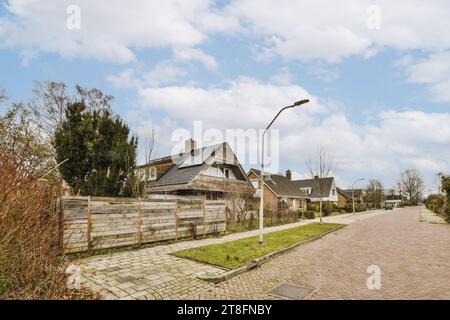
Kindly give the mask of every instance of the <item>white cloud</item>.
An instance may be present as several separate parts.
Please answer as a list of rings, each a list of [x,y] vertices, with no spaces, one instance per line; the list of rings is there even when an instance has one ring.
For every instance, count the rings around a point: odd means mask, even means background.
[[[231,82],[227,88],[203,88],[191,86],[173,86],[143,89],[139,93],[144,109],[164,110],[181,124],[189,128],[194,120],[204,120],[204,128],[233,129],[264,128],[280,107],[299,99],[309,97],[312,102],[308,105],[301,108],[290,110],[280,117],[274,127],[280,129],[280,155],[284,163],[294,164],[293,170],[304,172],[304,161],[316,153],[318,144],[328,148],[336,160],[337,174],[343,176],[364,174],[371,178],[391,178],[397,176],[404,169],[414,167],[429,175],[438,170],[442,170],[445,164],[440,160],[450,156],[447,147],[450,143],[450,113],[427,113],[416,111],[389,111],[379,112],[370,123],[359,125],[349,120],[344,110],[335,104],[310,95],[306,90],[299,86],[266,84],[249,78],[241,78]]]
[[[337,80],[339,78],[339,74],[328,67],[320,63],[310,66],[308,69],[309,73],[313,75],[315,77],[323,81],[329,82]]]
[[[118,88],[138,88],[141,86],[142,82],[138,79],[136,78],[135,73],[132,69],[126,69],[115,75],[108,75],[106,79],[109,82],[114,86]]]
[[[146,83],[153,87],[163,84],[171,83],[176,81],[183,77],[187,74],[186,70],[168,61],[163,61],[155,66],[151,71],[145,74],[144,78]]]
[[[410,62],[407,66],[408,80],[415,83],[421,83],[430,85],[429,91],[432,99],[437,101],[450,102],[450,52],[447,51],[434,54],[418,62]]]
[[[28,48],[60,54],[65,57],[92,57],[100,59],[126,63],[135,59],[134,49],[159,47],[188,48],[177,53],[183,56],[189,56],[213,69],[215,65],[213,58],[196,49],[189,49],[204,43],[210,34],[219,33],[234,35],[238,33],[258,37],[265,41],[263,52],[277,54],[287,59],[309,61],[319,59],[334,63],[353,55],[371,56],[384,47],[390,47],[400,50],[416,49],[434,51],[450,48],[450,34],[444,31],[450,28],[450,4],[444,0],[424,1],[418,0],[343,0],[339,1],[319,0],[267,0],[263,2],[256,0],[246,0],[234,1],[224,6],[213,0],[156,1],[140,0],[95,1],[79,0],[74,3],[81,8],[81,30],[70,31],[66,26],[68,16],[65,9],[75,1],[66,0],[9,0],[6,5],[11,14],[2,18],[0,24],[3,46]],[[373,5],[379,7],[381,15],[380,29],[371,30],[366,26],[371,13],[366,10]]]
[[[288,85],[292,83],[293,77],[292,73],[290,72],[288,68],[284,67],[286,68],[282,68],[279,73],[273,76],[271,80],[276,84],[281,85]]]
[[[450,47],[450,35],[442,30],[448,30],[450,26],[450,5],[448,1],[438,0],[425,2],[418,0],[401,0],[397,1],[381,0],[345,0],[339,1],[317,0],[313,1],[307,0],[267,0],[262,3],[258,0],[241,0],[232,2],[226,10],[230,14],[239,17],[250,33],[255,34],[264,39],[268,44],[263,50],[264,55],[270,56],[270,52],[281,55],[286,59],[308,61],[319,59],[332,63],[339,62],[343,59],[355,55],[369,57],[374,54],[380,49],[387,46],[400,50],[408,50],[417,49],[433,51]],[[366,24],[372,13],[367,9],[375,4],[380,10],[380,29],[369,29]]]
[[[177,48],[179,49],[174,49],[174,56],[175,60],[186,62],[198,62],[204,65],[208,69],[212,71],[216,70],[218,68],[218,64],[213,56],[206,54],[201,50],[192,48],[185,48],[181,49]]]
[[[175,82],[183,78],[187,74],[187,70],[169,61],[162,61],[154,66],[151,70],[146,72],[140,71],[138,72],[132,69],[128,68],[115,75],[108,75],[105,79],[114,86],[118,88],[133,88],[138,89],[147,86],[154,87]]]
[[[262,83],[254,79],[246,78],[241,78],[230,83],[228,88],[211,87],[206,89],[192,86],[174,86],[143,89],[139,91],[143,106],[154,109],[163,109],[173,116],[190,120],[202,120],[210,126],[218,128],[225,128],[231,124],[235,127],[245,128],[263,126],[267,120],[271,119],[280,108],[300,99],[310,96],[307,91],[296,85],[279,86]],[[312,97],[312,102],[307,106],[303,108],[307,114],[325,111],[324,107],[318,102],[316,98]],[[291,113],[291,117],[284,120],[294,124],[296,120],[305,121],[305,117],[296,115],[297,111]]]
[[[86,58],[93,58],[120,63],[128,63],[136,59],[134,49],[162,47],[192,47],[200,44],[208,38],[207,32],[221,31],[225,27],[230,30],[237,27],[235,19],[224,16],[214,10],[212,1],[204,0],[187,0],[179,1],[175,0],[159,1],[135,0],[118,0],[113,2],[105,0],[90,1],[86,0],[78,0],[74,3],[81,9],[81,30],[70,30],[65,26],[69,16],[66,12],[68,6],[73,5],[74,1],[66,0],[35,0],[31,1],[17,0],[9,0],[6,5],[11,14],[0,19],[0,34],[3,47],[17,47],[58,54],[67,58],[77,57]]]

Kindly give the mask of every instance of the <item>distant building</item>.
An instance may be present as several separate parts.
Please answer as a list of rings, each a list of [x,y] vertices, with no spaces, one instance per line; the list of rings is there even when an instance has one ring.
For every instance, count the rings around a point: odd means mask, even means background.
[[[319,202],[321,197],[323,201],[328,201],[337,204],[339,199],[338,198],[338,194],[334,177],[330,177],[324,178],[315,177],[314,179],[310,179],[300,180],[293,181],[294,185],[300,190],[304,191],[311,202]],[[320,183],[323,187],[323,193],[321,196],[320,191],[316,186]]]
[[[351,201],[353,197],[354,194],[355,203],[358,204],[364,204],[364,194],[362,189],[347,189],[342,191]]]
[[[284,207],[290,210],[306,210],[307,195],[295,185],[291,179],[291,171],[287,169],[286,175],[274,174],[265,172],[266,179],[264,185],[264,207],[269,208],[273,210],[282,207]],[[260,179],[261,171],[256,169],[251,169],[248,173],[248,177],[256,191],[255,195],[259,198],[261,194]]]

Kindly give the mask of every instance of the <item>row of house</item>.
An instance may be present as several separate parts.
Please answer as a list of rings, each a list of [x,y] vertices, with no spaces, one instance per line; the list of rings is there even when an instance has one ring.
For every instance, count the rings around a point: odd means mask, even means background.
[[[246,173],[233,151],[227,143],[218,144],[201,148],[197,148],[195,140],[190,139],[185,142],[185,149],[183,153],[155,159],[137,169],[141,179],[146,185],[146,193],[151,194],[162,194],[203,196],[208,200],[213,200],[225,198],[231,193],[255,198],[259,198],[261,193],[260,180],[261,171],[253,168]],[[292,180],[292,172],[288,169],[285,175],[275,174],[265,172],[264,195],[264,207],[273,208],[283,206],[291,210],[306,210],[307,202],[314,202],[319,201],[320,195],[314,179]],[[343,206],[351,201],[351,190],[342,190],[338,188],[333,177],[322,178],[323,194],[322,200],[332,202],[337,205]],[[362,203],[362,190],[356,190],[355,195],[356,201]]]

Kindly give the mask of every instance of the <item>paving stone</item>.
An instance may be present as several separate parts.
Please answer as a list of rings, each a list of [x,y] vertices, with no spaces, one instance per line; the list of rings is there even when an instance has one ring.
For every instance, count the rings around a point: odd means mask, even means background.
[[[412,208],[385,212],[373,212],[355,216],[347,215],[324,218],[325,222],[351,224],[347,228],[331,234],[318,241],[303,245],[266,263],[262,267],[243,274],[226,282],[216,285],[199,280],[196,276],[207,274],[221,275],[225,270],[204,264],[175,257],[171,253],[184,249],[237,240],[257,235],[257,230],[215,238],[184,242],[110,254],[105,256],[95,256],[79,261],[83,279],[87,286],[101,292],[107,292],[105,299],[200,299],[274,299],[267,292],[284,281],[316,289],[312,299],[352,299],[439,298],[450,299],[449,289],[450,285],[447,275],[450,265],[450,233],[447,225],[438,225],[419,223],[418,208]],[[382,290],[368,290],[366,285],[367,277],[367,267],[373,264],[380,266],[382,273]],[[278,231],[307,224],[314,221],[303,221],[295,224],[266,228],[266,232]]]

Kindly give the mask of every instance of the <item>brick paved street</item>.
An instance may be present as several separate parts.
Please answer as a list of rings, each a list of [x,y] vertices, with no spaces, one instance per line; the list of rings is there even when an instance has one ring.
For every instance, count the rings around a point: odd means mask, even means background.
[[[204,264],[174,257],[170,253],[184,249],[236,240],[257,235],[259,231],[255,230],[238,234],[234,234],[219,238],[213,238],[194,241],[187,241],[171,244],[99,256],[94,256],[77,262],[82,272],[82,284],[103,295],[107,299],[182,299],[197,293],[213,287],[210,283],[197,279],[201,275],[217,275],[225,272],[225,270]],[[346,224],[350,224],[356,219],[368,218],[381,213],[373,212],[358,216],[346,215],[326,218],[325,221]],[[318,220],[309,220],[287,225],[266,228],[264,232],[271,232],[295,227],[311,223]]]
[[[266,292],[280,283],[287,282],[315,289],[312,299],[450,299],[450,225],[434,224],[419,221],[419,208],[408,208],[377,216],[370,219],[363,219],[320,240],[298,247],[293,251],[279,257],[256,269],[190,297],[194,299],[272,299]],[[381,269],[381,290],[368,290],[366,282],[369,275],[366,271],[369,265],[378,265]]]
[[[363,299],[372,298],[392,299],[397,298],[414,299],[421,298],[450,299],[450,279],[447,274],[450,269],[450,226],[423,222],[419,222],[419,208],[374,212],[354,216],[348,215],[325,218],[326,222],[344,223],[350,226],[330,234],[319,240],[298,247],[292,251],[270,261],[258,269],[253,270],[216,286],[198,279],[199,275],[224,273],[225,270],[204,264],[174,257],[170,253],[183,249],[235,240],[255,235],[257,231],[235,234],[220,238],[182,242],[100,256],[95,256],[79,261],[82,272],[83,284],[103,294],[106,299],[274,299],[266,293],[278,284],[288,282],[315,289],[313,299]],[[378,265],[382,271],[381,290],[368,290],[366,284],[369,274],[365,272],[369,265]],[[306,221],[290,225],[268,228],[265,232],[272,232],[313,222]]]

